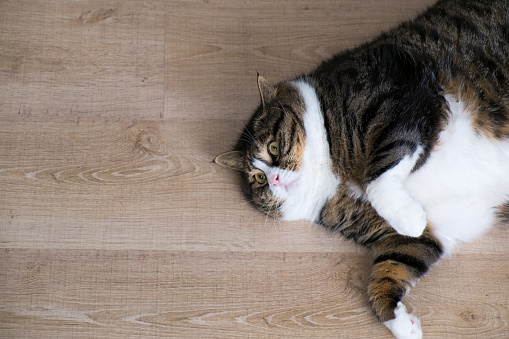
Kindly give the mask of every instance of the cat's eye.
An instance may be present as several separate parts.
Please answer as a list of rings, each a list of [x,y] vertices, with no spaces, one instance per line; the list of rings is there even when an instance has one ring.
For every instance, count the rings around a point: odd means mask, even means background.
[[[271,156],[276,159],[279,157],[279,145],[277,141],[273,141],[268,144],[268,151]]]
[[[261,185],[265,185],[267,182],[267,178],[265,174],[261,173],[258,173],[254,175],[256,182],[260,184]]]

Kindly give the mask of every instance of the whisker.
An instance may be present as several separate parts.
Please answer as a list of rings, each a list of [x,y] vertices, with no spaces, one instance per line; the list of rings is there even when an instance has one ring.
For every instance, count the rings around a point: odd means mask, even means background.
[[[259,210],[258,209],[254,211],[253,212],[251,216],[251,217],[246,224],[246,225],[250,225],[254,217],[254,216],[259,214]]]
[[[275,217],[274,220],[274,228],[276,232],[276,233],[280,234],[281,233],[278,227],[278,225],[281,226],[281,222],[280,219]],[[276,210],[280,208],[281,205],[278,202],[276,205]]]
[[[256,215],[260,215],[262,213],[266,214],[261,210],[265,207],[263,205],[254,209],[256,210],[253,212],[251,217],[247,223],[248,226],[252,221],[252,220],[255,216]],[[250,200],[249,203],[254,201],[255,200]]]
[[[241,123],[244,128],[244,131],[243,129],[242,134],[254,141],[255,143],[256,139],[255,138],[244,123],[237,117],[235,118]]]
[[[230,127],[230,129],[240,134],[240,139],[245,138],[247,138],[243,140],[254,144],[256,142],[254,138],[247,128],[243,129],[236,128],[234,127]]]
[[[242,205],[250,204],[255,200],[253,199],[239,203]]]
[[[256,141],[246,138],[242,137],[239,139],[242,141],[244,141],[251,144],[256,144]]]

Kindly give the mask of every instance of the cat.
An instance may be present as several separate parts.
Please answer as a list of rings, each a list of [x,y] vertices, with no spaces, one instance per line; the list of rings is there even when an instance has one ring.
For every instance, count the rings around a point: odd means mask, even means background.
[[[398,338],[422,338],[419,319],[407,311],[401,299],[441,256],[451,252],[458,243],[476,238],[496,223],[509,223],[509,0],[442,0],[413,20],[406,22],[368,42],[334,56],[309,73],[273,85],[259,74],[257,79],[261,102],[242,134],[234,150],[217,156],[214,162],[240,171],[246,196],[263,212],[283,220],[310,220],[342,235],[369,249],[373,263],[368,289],[369,300],[376,316]]]

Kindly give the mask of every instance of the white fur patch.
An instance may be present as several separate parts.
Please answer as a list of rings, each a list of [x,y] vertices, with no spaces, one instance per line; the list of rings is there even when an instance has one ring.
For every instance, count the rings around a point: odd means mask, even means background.
[[[349,181],[345,183],[349,190],[349,195],[354,198],[357,199],[364,199],[365,197],[365,195],[363,191],[356,183]]]
[[[473,128],[471,118],[461,102],[448,94],[446,98],[450,107],[451,115],[447,128],[439,135],[439,142],[424,165],[417,171],[411,174],[405,182],[405,186],[416,200],[423,206],[434,233],[444,245],[446,253],[451,251],[457,242],[468,241],[478,236],[492,226],[496,217],[496,207],[509,199],[509,140],[497,141],[478,134]]]
[[[335,196],[337,188],[340,182],[339,178],[333,174],[326,129],[325,129],[323,116],[321,111],[318,97],[313,87],[302,80],[292,83],[299,91],[304,101],[305,107],[305,111],[303,118],[305,133],[305,145],[301,164],[296,183],[289,190],[291,194],[287,194],[281,208],[283,220],[304,220],[317,221],[321,211],[327,200]]]
[[[404,187],[404,182],[408,177],[414,167],[422,152],[422,147],[419,147],[411,156],[407,155],[395,166],[384,173],[368,185],[366,191],[368,199],[379,215],[383,217],[399,234],[417,237],[421,235],[427,223],[426,216],[423,208],[419,202],[413,198],[409,191]]]
[[[394,311],[395,319],[390,320],[383,323],[386,327],[388,327],[397,339],[422,339],[422,332],[419,319],[412,314],[408,313],[404,304],[400,301]]]

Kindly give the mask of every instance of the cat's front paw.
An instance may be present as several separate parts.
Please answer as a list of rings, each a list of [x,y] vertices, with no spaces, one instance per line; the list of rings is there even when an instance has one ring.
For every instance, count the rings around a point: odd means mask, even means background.
[[[426,213],[420,204],[416,201],[410,198],[409,198],[407,202],[403,203],[392,213],[386,213],[386,216],[383,216],[387,221],[399,234],[414,237],[418,237],[422,235],[427,223]]]
[[[397,339],[422,339],[422,332],[419,319],[412,314],[407,312],[406,308],[402,302],[400,301],[394,311],[395,319],[390,320],[383,323],[386,327],[388,327]]]

